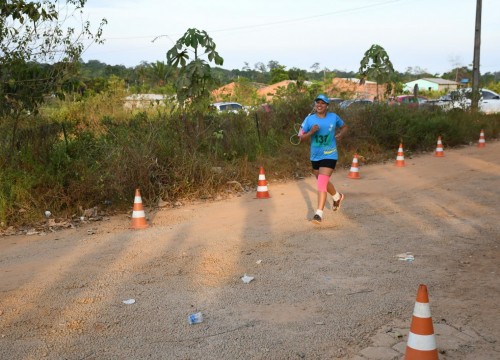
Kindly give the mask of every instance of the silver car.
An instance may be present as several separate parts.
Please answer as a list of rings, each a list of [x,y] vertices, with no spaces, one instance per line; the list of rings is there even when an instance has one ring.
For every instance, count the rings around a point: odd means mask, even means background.
[[[218,103],[213,103],[212,106],[219,112],[223,112],[227,111],[228,112],[237,113],[241,111],[246,112],[248,111],[240,104],[236,102],[216,102]]]
[[[465,110],[471,107],[471,102],[472,88],[467,88],[454,91],[440,98],[435,104],[436,105],[441,107],[446,110],[459,109]],[[481,96],[478,103],[479,111],[488,114],[500,113],[500,95],[488,89],[480,89]]]

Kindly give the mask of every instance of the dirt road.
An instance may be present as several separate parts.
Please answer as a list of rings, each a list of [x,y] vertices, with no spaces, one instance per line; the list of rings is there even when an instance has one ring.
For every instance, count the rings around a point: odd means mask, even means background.
[[[392,163],[360,167],[361,180],[347,179],[348,169],[334,173],[334,182],[347,197],[340,212],[335,213],[327,208],[322,226],[310,224],[316,202],[315,183],[312,177],[300,181],[283,184],[273,182],[273,169],[265,169],[271,199],[255,199],[255,192],[218,202],[193,204],[154,212],[146,210],[153,226],[143,230],[129,230],[130,220],[125,215],[42,236],[5,236],[0,238],[0,359],[402,359],[419,284],[427,285],[440,359],[500,359],[500,283],[499,279],[500,205],[500,142],[488,141],[485,149],[472,146],[451,150],[444,148],[445,157],[439,158],[430,153],[406,160],[406,167],[397,167]],[[203,323],[188,325],[188,314],[203,312]],[[408,252],[414,256],[414,261],[400,261],[396,255]],[[255,279],[246,285],[241,279],[245,274]]]

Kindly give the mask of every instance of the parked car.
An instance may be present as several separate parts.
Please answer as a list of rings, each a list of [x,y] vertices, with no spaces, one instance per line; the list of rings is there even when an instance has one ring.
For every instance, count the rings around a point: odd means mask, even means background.
[[[340,98],[329,98],[330,104],[337,105],[338,105],[344,101],[344,99]]]
[[[218,112],[222,112],[226,111],[228,112],[237,113],[241,111],[248,112],[248,110],[246,109],[240,104],[236,102],[217,102],[212,104],[212,105]]]
[[[348,109],[346,108],[353,109],[362,108],[373,104],[373,100],[363,99],[354,99],[350,100],[345,100],[340,103],[339,106],[342,109]]]
[[[434,102],[434,105],[438,106],[446,110],[458,109],[465,110],[471,107],[472,88],[469,88],[453,91],[439,98],[438,102]],[[500,95],[488,89],[480,89],[480,94],[481,94],[478,105],[480,111],[486,114],[500,113]]]
[[[402,105],[404,105],[410,107],[417,107],[422,104],[426,103],[428,100],[426,97],[420,96],[415,97],[414,95],[400,95],[395,98],[397,104]]]
[[[273,110],[272,105],[265,103],[263,103],[263,104],[255,106],[244,106],[244,110],[245,109],[249,112],[269,113],[271,113]]]

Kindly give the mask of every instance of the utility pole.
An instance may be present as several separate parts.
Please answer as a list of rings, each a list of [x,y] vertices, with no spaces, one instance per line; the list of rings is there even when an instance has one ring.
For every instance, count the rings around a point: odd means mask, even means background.
[[[472,104],[471,102],[472,111],[477,111],[480,96],[479,92],[480,60],[481,31],[481,22],[482,4],[482,0],[477,0],[476,7],[475,35],[474,46],[473,68],[472,89]]]

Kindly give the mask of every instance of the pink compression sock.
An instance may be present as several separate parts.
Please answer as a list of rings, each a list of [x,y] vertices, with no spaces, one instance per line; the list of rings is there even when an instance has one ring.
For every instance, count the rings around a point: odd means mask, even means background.
[[[325,192],[327,192],[327,187],[329,180],[329,176],[321,174],[319,174],[318,177],[317,181],[317,185],[318,191]]]

